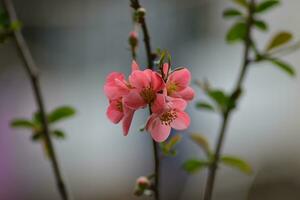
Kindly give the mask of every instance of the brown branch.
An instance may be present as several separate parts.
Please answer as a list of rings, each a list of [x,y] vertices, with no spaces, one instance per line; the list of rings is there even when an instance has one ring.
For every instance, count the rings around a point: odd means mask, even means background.
[[[144,38],[145,50],[146,50],[148,65],[148,69],[149,69],[153,70],[154,64],[154,58],[151,47],[149,32],[147,26],[144,15],[146,13],[144,13],[140,16],[139,17],[138,22],[141,26]],[[153,149],[154,159],[155,169],[154,180],[155,178],[154,185],[154,195],[156,200],[160,200],[159,190],[160,172],[159,174],[160,168],[160,164],[158,148],[159,148],[156,142],[152,139]],[[140,4],[138,0],[130,0],[131,2],[131,7],[137,12],[142,9],[143,9]],[[151,116],[151,109],[149,105],[149,110]],[[137,55],[133,54],[133,59],[135,55],[136,56]]]
[[[54,173],[56,180],[58,189],[63,200],[68,200],[68,196],[66,188],[64,183],[62,177],[52,142],[50,137],[50,133],[45,109],[41,92],[38,73],[38,69],[28,47],[24,38],[20,30],[15,30],[13,34],[14,34],[15,42],[18,49],[19,54],[24,64],[24,67],[31,82],[32,87],[39,112],[40,112],[44,137],[46,145],[49,150],[49,155]],[[1,0],[10,18],[10,22],[14,22],[18,20],[13,4],[11,0]]]
[[[211,200],[214,187],[214,184],[219,161],[221,156],[221,152],[226,132],[226,128],[233,108],[230,108],[224,112],[223,115],[223,119],[221,128],[219,134],[216,146],[212,163],[209,168],[209,172],[206,184],[205,192],[204,193],[204,200]],[[240,93],[242,86],[244,80],[250,63],[250,59],[249,56],[250,50],[252,43],[251,34],[251,30],[253,23],[253,15],[255,7],[255,0],[251,0],[250,2],[249,9],[249,13],[247,21],[247,26],[246,35],[244,43],[244,51],[242,67],[234,90],[231,97],[232,97],[236,94]]]
[[[147,56],[148,66],[149,69],[153,69],[154,61],[153,57],[154,58],[151,46],[150,37],[147,25],[144,16],[142,16],[139,18],[139,22],[141,26],[143,32],[145,48]],[[131,7],[136,11],[137,11],[142,8],[139,2],[139,0],[131,0]]]

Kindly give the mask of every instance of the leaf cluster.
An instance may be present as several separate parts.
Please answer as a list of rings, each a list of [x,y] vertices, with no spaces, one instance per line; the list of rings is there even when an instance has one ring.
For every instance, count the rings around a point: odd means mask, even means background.
[[[195,133],[191,133],[191,139],[204,151],[206,155],[206,159],[192,159],[185,161],[183,165],[183,169],[188,173],[192,174],[198,172],[203,169],[210,167],[213,164],[215,157],[212,150],[210,145],[207,139],[204,135]],[[220,159],[220,163],[238,170],[246,174],[250,174],[252,173],[252,169],[250,165],[245,161],[242,159],[235,156],[227,155],[223,155]]]
[[[42,118],[40,112],[35,112],[32,118],[30,119],[23,118],[19,118],[12,120],[11,125],[11,127],[16,128],[23,128],[28,129],[32,131],[32,135],[31,137],[32,141],[38,141],[42,139],[44,137],[43,130]],[[75,115],[76,112],[75,109],[69,106],[63,106],[55,109],[47,115],[47,122],[51,125],[60,121],[71,117]],[[51,136],[53,136],[58,139],[64,139],[66,136],[63,130],[57,129],[55,129],[50,131]]]
[[[256,29],[264,32],[268,31],[269,27],[268,23],[262,19],[262,15],[266,13],[281,4],[279,0],[263,0],[253,6],[249,1],[243,0],[232,0],[236,7],[231,7],[227,9],[223,12],[223,17],[226,19],[233,19],[235,20],[233,24],[229,29],[226,35],[226,39],[228,43],[245,42],[248,29]],[[275,56],[274,52],[286,47],[291,42],[293,37],[291,33],[286,31],[280,31],[270,38],[264,49],[259,50],[254,41],[252,37],[250,37],[251,49],[255,56],[249,62],[261,62],[265,61],[270,63],[277,68],[281,70],[292,77],[296,74],[294,68],[288,63]]]
[[[3,43],[7,41],[12,37],[13,33],[13,31],[18,30],[20,30],[22,26],[20,21],[18,21],[10,22],[10,20],[7,14],[4,10],[0,8],[0,43]]]

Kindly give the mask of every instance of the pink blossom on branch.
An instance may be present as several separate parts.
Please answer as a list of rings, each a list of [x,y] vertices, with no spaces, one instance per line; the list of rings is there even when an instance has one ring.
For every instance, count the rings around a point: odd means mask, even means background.
[[[146,130],[150,132],[153,139],[158,142],[166,140],[169,135],[172,128],[179,130],[183,130],[189,127],[190,121],[188,114],[184,112],[188,101],[192,100],[194,96],[194,91],[189,86],[191,75],[188,69],[184,68],[175,70],[171,72],[169,64],[163,64],[162,74],[149,69],[144,70],[140,70],[139,66],[134,60],[131,67],[132,69],[128,82],[122,73],[114,72],[108,75],[104,88],[104,92],[109,100],[110,104],[107,110],[107,117],[114,123],[118,123],[122,121],[124,135],[127,135],[131,124],[134,113],[137,109],[143,108],[150,106],[152,113],[147,122]]]
[[[194,97],[194,92],[192,88],[190,87],[189,86],[191,79],[191,75],[190,71],[186,68],[182,68],[182,69],[174,71],[169,75],[166,83],[166,87],[168,95],[169,96],[174,97],[181,98],[187,101],[189,101],[193,99]],[[164,68],[167,68],[167,66],[164,66]]]
[[[135,110],[128,108],[123,102],[123,97],[127,95],[130,91],[130,87],[129,83],[125,80],[125,78],[124,74],[116,72],[113,72],[107,76],[106,82],[104,86],[104,91],[110,103],[106,113],[108,118],[114,123],[116,124],[123,120],[122,122],[123,132],[125,136],[127,135],[130,127]]]
[[[146,125],[146,130],[150,132],[152,137],[155,141],[160,142],[165,141],[168,137],[172,128],[179,130],[183,130],[189,127],[190,122],[190,118],[187,113],[184,112],[187,104],[185,100],[178,98],[169,98],[160,93],[152,108],[153,112],[149,118]]]

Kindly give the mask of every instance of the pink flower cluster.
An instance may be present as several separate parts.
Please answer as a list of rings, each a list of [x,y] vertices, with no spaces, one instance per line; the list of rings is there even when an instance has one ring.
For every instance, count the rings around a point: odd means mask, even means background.
[[[134,113],[138,109],[147,107],[149,105],[151,110],[151,114],[146,123],[146,130],[151,133],[152,138],[156,141],[159,142],[165,141],[169,135],[172,128],[179,130],[184,130],[190,125],[190,118],[188,114],[184,112],[188,101],[192,100],[194,96],[194,90],[189,86],[191,78],[191,74],[188,69],[182,68],[171,71],[169,65],[165,63],[161,74],[150,69],[140,70],[138,65],[134,60],[132,63],[132,72],[127,81],[123,73],[113,72],[108,75],[104,87],[105,94],[109,100],[109,106],[107,110],[107,116],[112,122],[116,124],[122,121],[123,131],[124,135],[127,135],[131,124]]]

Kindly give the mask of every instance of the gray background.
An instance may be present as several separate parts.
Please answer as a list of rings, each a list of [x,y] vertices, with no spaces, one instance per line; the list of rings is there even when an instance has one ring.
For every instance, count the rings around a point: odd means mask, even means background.
[[[76,117],[57,125],[65,130],[68,135],[67,141],[56,141],[55,145],[65,178],[76,200],[91,200],[138,199],[132,195],[133,185],[136,177],[151,174],[153,167],[152,148],[149,135],[136,131],[146,120],[146,111],[137,111],[129,136],[123,138],[120,126],[110,123],[104,114],[108,104],[102,90],[106,75],[112,71],[121,71],[129,75],[131,62],[127,44],[127,36],[132,27],[131,12],[127,1],[107,0],[26,0],[15,0],[16,9],[25,26],[24,33],[34,56],[41,69],[41,82],[48,111],[64,104],[75,106],[79,112]],[[252,67],[245,82],[246,92],[238,109],[230,123],[223,152],[243,157],[251,163],[255,171],[251,177],[225,167],[220,169],[216,183],[215,200],[261,199],[300,199],[299,180],[300,149],[299,145],[300,133],[299,113],[300,81],[298,77],[292,79],[269,64],[263,63]],[[209,79],[213,85],[228,90],[232,88],[238,74],[242,49],[240,45],[228,46],[223,38],[231,22],[222,20],[222,10],[230,5],[227,1],[208,0],[204,1],[188,0],[153,0],[140,2],[147,8],[147,19],[154,48],[166,48],[172,53],[174,66],[186,66],[192,71],[193,79]],[[17,117],[30,117],[35,108],[31,88],[13,44],[6,44],[0,46],[0,200],[38,200],[59,199],[49,163],[43,154],[40,145],[29,140],[30,131],[11,129],[8,124],[11,119]],[[188,131],[181,133],[186,139],[180,144],[178,157],[165,159],[162,163],[162,195],[164,200],[182,199],[187,200],[199,199],[203,188],[205,173],[199,173],[193,176],[186,175],[180,168],[183,161],[189,158],[204,156],[196,145],[187,139],[186,132],[192,131],[204,133],[214,143],[221,119],[216,114],[194,110],[193,101],[188,109],[192,119],[191,125]],[[283,5],[264,17],[270,24],[270,34],[254,33],[260,47],[264,46],[268,38],[278,30],[290,30],[296,34],[296,40],[300,38],[299,14],[300,2],[296,0],[283,0]],[[285,58],[299,69],[299,52]],[[145,60],[143,45],[140,45],[138,61],[144,66]],[[197,93],[196,99],[204,99],[202,92],[194,87]]]

